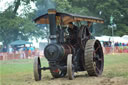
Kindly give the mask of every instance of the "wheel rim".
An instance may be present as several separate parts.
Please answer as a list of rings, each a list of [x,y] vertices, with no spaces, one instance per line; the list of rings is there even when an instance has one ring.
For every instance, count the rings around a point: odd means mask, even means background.
[[[35,81],[37,81],[41,80],[41,67],[40,58],[39,57],[35,57],[34,60],[34,68],[33,66],[34,70],[34,75]]]
[[[72,62],[72,54],[69,54],[67,60],[67,68],[68,78],[71,80],[75,79],[74,78],[74,70]]]
[[[94,47],[93,56],[93,60],[95,64],[96,73],[99,75],[102,74],[103,68],[103,64],[104,66],[103,62],[104,64],[104,58],[103,58],[101,50],[102,50],[99,44],[97,42]]]

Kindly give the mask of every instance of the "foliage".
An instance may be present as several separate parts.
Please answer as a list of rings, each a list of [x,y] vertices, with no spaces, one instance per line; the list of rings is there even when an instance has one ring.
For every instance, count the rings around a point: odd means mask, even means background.
[[[94,16],[103,18],[105,22],[104,25],[95,25],[94,28],[96,30],[95,35],[102,35],[102,34],[106,35],[111,35],[111,29],[108,29],[108,25],[110,25],[110,16],[112,16],[114,17],[113,24],[116,24],[117,26],[117,30],[114,30],[114,35],[116,35],[120,36],[128,34],[128,12],[128,4],[127,6],[128,0],[88,0],[14,0],[14,3],[8,7],[5,11],[0,13],[0,31],[1,29],[0,36],[0,41],[4,41],[5,44],[7,44],[14,40],[18,39],[19,38],[27,40],[30,37],[34,36],[39,37],[37,36],[42,36],[42,38],[46,37],[47,33],[48,30],[45,30],[44,28],[45,24],[43,27],[37,26],[31,21],[33,21],[32,19],[41,15],[45,13],[50,8],[56,8],[58,11],[72,13],[83,15]],[[34,2],[35,3],[37,8],[36,9],[34,12],[30,12],[31,6],[30,7],[30,2]],[[25,7],[24,8],[22,11],[22,14],[18,15],[18,10],[21,5]],[[40,29],[37,28],[42,28]],[[101,32],[102,30],[102,33]],[[100,34],[99,33],[100,31]]]
[[[105,21],[103,28],[102,26],[103,30],[101,30],[105,33],[103,34],[110,35],[111,35],[111,29],[108,29],[108,25],[110,25],[110,16],[112,15],[114,18],[114,23],[117,24],[117,30],[114,31],[116,32],[115,35],[121,36],[127,34],[128,34],[127,30],[128,26],[128,21],[127,23],[128,17],[128,5],[125,3],[128,3],[128,0],[122,0],[124,1],[120,0],[68,0],[71,4],[72,2],[72,8],[75,10],[74,8],[80,8],[82,9],[75,13],[79,13],[81,14],[95,16],[103,18]],[[87,10],[88,11],[82,11],[81,13],[81,10]],[[108,32],[110,33],[107,33]]]
[[[42,30],[36,27],[36,26],[32,19],[34,15],[32,14],[34,13],[29,12],[28,8],[31,6],[27,6],[29,7],[25,9],[27,10],[23,10],[23,12],[22,16],[19,16],[18,13],[18,9],[21,3],[21,1],[25,4],[23,5],[29,5],[30,1],[31,1],[33,0],[15,0],[13,4],[14,5],[9,6],[5,11],[0,13],[0,31],[1,29],[0,33],[1,37],[0,35],[0,41],[3,41],[4,45],[6,45],[15,40],[19,39],[28,40],[28,38],[32,38],[33,36],[35,37],[39,37],[39,36],[44,34]]]
[[[61,12],[67,12],[71,9],[71,5],[69,1],[67,0],[53,0],[56,4],[56,9]]]
[[[27,39],[30,38],[33,36],[40,36],[38,35],[42,34],[39,28],[38,30],[37,27],[35,25],[30,19],[17,16],[16,16],[12,18],[13,12],[12,15],[10,11],[10,13],[8,12],[3,12],[5,13],[1,13],[0,16],[1,22],[0,20],[1,25],[0,23],[0,29],[1,41],[2,39],[5,45],[6,43],[6,45],[11,42],[17,39],[29,40]]]

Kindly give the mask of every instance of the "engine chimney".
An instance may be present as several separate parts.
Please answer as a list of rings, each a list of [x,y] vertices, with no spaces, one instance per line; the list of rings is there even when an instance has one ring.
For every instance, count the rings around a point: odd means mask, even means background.
[[[56,10],[54,9],[49,9],[48,12],[49,19],[50,31],[50,42],[53,43],[57,43],[57,39],[56,32],[57,28],[56,30]]]

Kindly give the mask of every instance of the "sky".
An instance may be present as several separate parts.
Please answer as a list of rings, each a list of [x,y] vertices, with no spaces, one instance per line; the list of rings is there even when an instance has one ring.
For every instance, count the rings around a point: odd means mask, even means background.
[[[10,5],[15,1],[13,0],[0,0],[0,11],[3,11]]]
[[[14,0],[0,0],[0,12],[1,12],[8,8],[8,6],[13,4]],[[20,14],[23,12],[21,11],[24,7],[25,6],[20,6],[18,12]],[[32,8],[33,9],[37,8],[36,7],[34,3],[33,2],[30,3]],[[31,10],[30,9],[30,11],[31,11]]]

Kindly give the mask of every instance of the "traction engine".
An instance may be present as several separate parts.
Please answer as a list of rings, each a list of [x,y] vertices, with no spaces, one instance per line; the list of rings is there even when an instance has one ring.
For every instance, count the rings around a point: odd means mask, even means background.
[[[34,77],[36,81],[42,80],[41,79],[41,70],[50,70],[51,74],[54,78],[64,77],[67,73],[69,79],[71,80],[74,79],[74,72],[85,71],[87,71],[88,75],[91,76],[98,76],[102,74],[104,65],[104,57],[102,49],[100,42],[93,37],[92,36],[89,30],[89,29],[93,22],[102,23],[103,23],[103,20],[100,18],[90,17],[77,15],[64,13],[58,12],[57,11],[53,9],[49,9],[47,14],[45,14],[35,19],[35,22],[38,24],[49,24],[50,26],[50,37],[49,35],[50,43],[45,47],[44,52],[44,54],[49,63],[49,67],[41,67],[40,57],[35,57],[34,62]],[[87,23],[87,25],[82,25],[79,27],[76,26],[72,23],[75,22],[79,22],[81,21],[86,21]],[[71,28],[70,26],[71,24]]]

